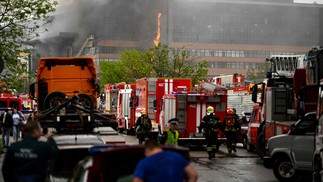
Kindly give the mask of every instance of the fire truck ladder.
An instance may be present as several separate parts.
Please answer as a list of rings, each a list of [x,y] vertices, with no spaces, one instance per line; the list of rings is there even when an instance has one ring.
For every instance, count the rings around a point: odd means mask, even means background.
[[[226,88],[216,84],[208,82],[202,82],[201,85],[201,91],[202,93],[211,94],[215,94],[221,92],[219,91],[224,91],[228,90]]]

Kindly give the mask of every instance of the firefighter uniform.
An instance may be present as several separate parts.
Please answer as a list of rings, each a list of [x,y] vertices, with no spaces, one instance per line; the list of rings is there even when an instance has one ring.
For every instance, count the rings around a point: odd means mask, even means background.
[[[199,127],[199,131],[201,134],[202,129],[204,130],[205,138],[207,145],[207,146],[206,150],[209,156],[209,159],[215,158],[215,154],[217,142],[218,133],[221,128],[222,130],[222,125],[220,120],[214,113],[214,108],[211,106],[210,105],[207,109],[207,115],[203,117],[203,119]]]
[[[227,112],[226,119],[225,117],[224,124],[225,132],[227,140],[227,148],[229,153],[233,152],[232,151],[236,152],[236,146],[238,135],[238,131],[242,130],[241,129],[241,126],[238,120],[238,117],[230,108]]]
[[[144,108],[141,112],[141,116],[137,119],[135,126],[136,128],[136,132],[139,140],[139,144],[140,144],[144,143],[142,142],[149,139],[150,137],[150,132],[152,128],[152,124],[150,119],[146,113],[146,111]]]

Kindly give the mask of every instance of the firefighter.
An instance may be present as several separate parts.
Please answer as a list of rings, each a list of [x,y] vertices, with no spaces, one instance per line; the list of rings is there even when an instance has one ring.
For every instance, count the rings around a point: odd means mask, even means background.
[[[232,151],[236,152],[236,146],[238,135],[238,131],[242,130],[241,129],[241,126],[239,122],[232,109],[228,109],[227,112],[227,114],[224,121],[224,126],[225,132],[227,139],[227,148],[229,153],[233,152]]]
[[[152,124],[151,121],[146,112],[146,109],[144,109],[141,111],[141,115],[137,120],[135,125],[136,129],[136,132],[139,140],[139,144],[143,144],[142,143],[150,138],[150,132],[152,128]]]
[[[214,113],[214,108],[211,106],[210,105],[207,109],[207,115],[203,117],[202,121],[199,127],[199,133],[201,133],[203,128],[205,136],[205,138],[207,145],[207,146],[206,150],[209,156],[209,159],[215,158],[215,152],[217,148],[217,139],[219,130],[223,129],[222,128],[222,125],[220,120]]]
[[[179,121],[179,119],[177,118],[173,118],[168,121],[169,125],[169,129],[163,133],[163,138],[162,136],[161,144],[166,144],[177,145],[178,143],[179,134],[177,130],[178,125]]]
[[[233,113],[233,117],[235,117],[239,122],[239,117],[236,113],[236,109],[234,108],[232,108]]]

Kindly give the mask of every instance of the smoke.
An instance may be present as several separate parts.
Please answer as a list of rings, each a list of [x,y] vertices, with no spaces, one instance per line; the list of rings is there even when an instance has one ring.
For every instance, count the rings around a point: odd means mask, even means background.
[[[318,44],[319,26],[319,14],[318,7],[293,3],[293,0],[240,0],[226,0],[212,1],[202,0],[198,1],[194,0],[175,0],[173,7],[173,15],[174,36],[178,42],[205,43],[244,44],[267,45],[281,45],[304,46],[312,46]]]
[[[158,0],[138,0],[134,1],[128,0],[72,0],[68,1],[64,0],[60,0],[56,11],[53,16],[53,22],[47,27],[48,31],[46,35],[41,37],[40,41],[46,44],[52,43],[52,37],[56,37],[56,44],[50,48],[50,56],[60,56],[64,55],[69,47],[72,47],[74,54],[79,51],[79,50],[90,34],[93,34],[96,42],[104,40],[139,41],[142,47],[147,47],[153,45],[153,40],[156,35],[157,27],[157,13],[163,9],[162,3]],[[66,35],[65,38],[62,34]]]

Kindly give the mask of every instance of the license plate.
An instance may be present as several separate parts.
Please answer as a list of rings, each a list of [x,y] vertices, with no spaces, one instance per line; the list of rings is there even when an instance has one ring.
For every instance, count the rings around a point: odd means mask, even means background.
[[[196,132],[195,137],[203,137],[203,133],[197,133]]]

